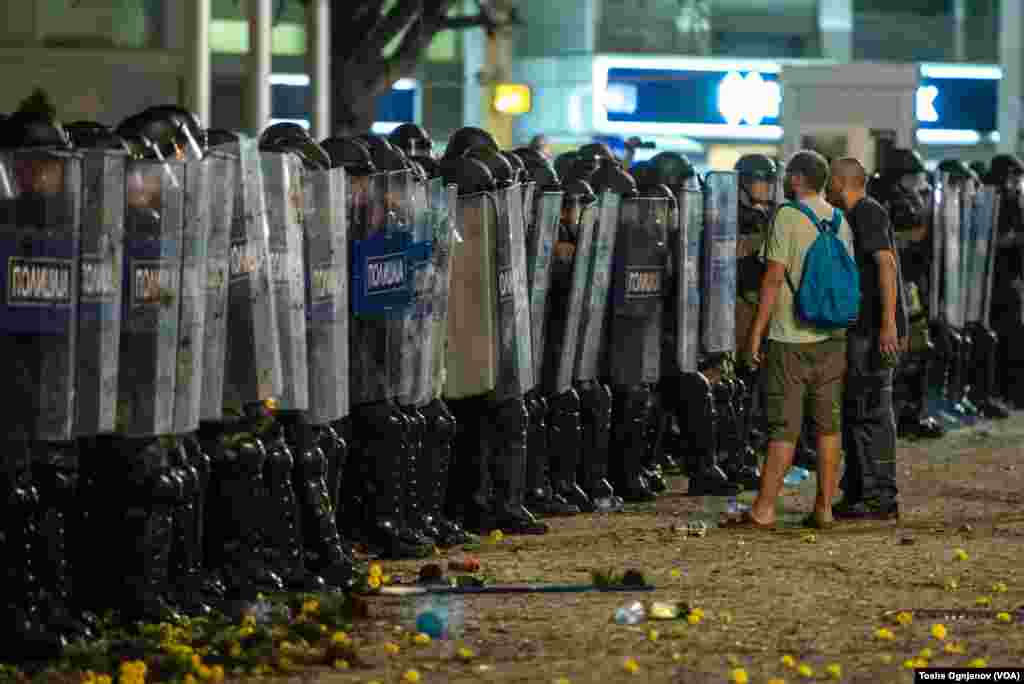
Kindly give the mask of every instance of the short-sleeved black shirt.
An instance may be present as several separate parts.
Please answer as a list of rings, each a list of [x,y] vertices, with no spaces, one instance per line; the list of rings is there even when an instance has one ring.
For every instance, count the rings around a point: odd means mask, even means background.
[[[874,254],[879,251],[891,250],[899,261],[895,245],[895,236],[888,214],[883,206],[870,197],[864,197],[846,215],[854,236],[855,257],[860,271],[861,309],[859,318],[853,329],[860,333],[874,335],[880,331],[882,306],[879,270]],[[897,282],[897,329],[899,337],[906,337],[908,328],[902,283]]]

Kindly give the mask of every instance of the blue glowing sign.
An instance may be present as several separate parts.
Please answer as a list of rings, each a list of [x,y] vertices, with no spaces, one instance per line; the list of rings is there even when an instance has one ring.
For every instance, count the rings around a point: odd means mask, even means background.
[[[922,78],[917,95],[917,118],[920,129],[970,130],[984,133],[998,130],[997,114],[999,81],[994,79],[958,78]]]
[[[297,83],[271,83],[271,108],[273,119],[309,119],[311,110],[311,88],[309,84],[301,84]],[[375,121],[400,122],[412,122],[416,120],[416,111],[415,102],[417,87],[401,81],[398,87],[390,90],[377,98]]]

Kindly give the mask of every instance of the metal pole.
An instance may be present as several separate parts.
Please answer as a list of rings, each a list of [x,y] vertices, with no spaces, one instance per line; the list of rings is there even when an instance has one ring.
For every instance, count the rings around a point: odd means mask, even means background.
[[[209,38],[211,7],[211,0],[191,0],[188,4],[188,23],[190,38],[189,71],[186,90],[188,100],[186,106],[198,116],[203,126],[208,128],[211,124],[211,72]]]
[[[310,0],[306,10],[307,26],[307,51],[312,91],[311,132],[315,140],[323,140],[331,135],[330,108],[330,7],[329,0]]]
[[[266,126],[271,116],[271,95],[270,84],[272,49],[272,13],[271,0],[247,0],[249,11],[248,110],[247,122],[249,131],[252,135],[258,136]]]
[[[954,60],[958,62],[963,62],[967,61],[966,39],[966,0],[954,0],[953,7],[954,33]]]
[[[998,148],[1000,153],[1017,154],[1021,121],[1022,77],[1024,73],[1022,42],[1022,29],[1024,29],[1024,8],[1019,0],[1001,0],[1000,7],[999,45],[1000,59],[1003,75],[999,88],[998,122],[1000,137]]]

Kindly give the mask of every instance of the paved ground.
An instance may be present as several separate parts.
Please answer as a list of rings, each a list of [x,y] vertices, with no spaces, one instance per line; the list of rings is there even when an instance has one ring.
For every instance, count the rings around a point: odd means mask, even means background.
[[[420,682],[582,682],[727,682],[742,668],[752,684],[779,678],[789,682],[829,679],[829,665],[839,665],[841,682],[913,682],[904,661],[923,655],[934,666],[965,665],[979,657],[994,665],[1024,667],[1024,629],[1013,611],[1024,604],[1024,414],[1009,420],[956,433],[938,442],[901,443],[899,456],[903,519],[898,523],[847,523],[813,537],[795,525],[813,500],[814,479],[787,493],[781,504],[786,527],[776,532],[711,530],[705,538],[689,538],[677,531],[710,503],[686,496],[682,478],[654,505],[611,516],[581,516],[551,521],[553,532],[542,538],[511,538],[483,545],[477,554],[485,573],[500,581],[587,582],[592,570],[638,568],[658,589],[652,594],[575,594],[467,597],[462,600],[465,632],[460,640],[414,645],[410,632],[395,631],[411,599],[376,598],[369,601],[370,618],[354,629],[363,666],[318,677],[331,682],[399,682],[408,669],[416,669]],[[622,627],[611,622],[615,608],[635,600],[685,601],[704,613],[698,625],[681,620]],[[924,609],[989,611],[968,618],[915,616],[910,625],[900,625],[888,611]],[[393,563],[384,568],[389,574],[413,576],[420,563]],[[786,655],[814,671],[809,678],[781,663]],[[930,635],[935,624],[945,627],[945,640]],[[398,655],[384,653],[389,640],[400,646]],[[892,640],[878,639],[876,629],[889,628]],[[468,661],[457,654],[464,646],[475,653]],[[996,620],[1002,611],[1010,611],[1011,623]]]

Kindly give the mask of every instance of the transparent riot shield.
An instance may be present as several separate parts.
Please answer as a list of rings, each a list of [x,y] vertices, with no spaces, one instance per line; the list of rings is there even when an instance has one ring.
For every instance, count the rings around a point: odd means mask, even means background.
[[[224,393],[226,408],[239,413],[244,403],[267,400],[280,395],[283,386],[280,344],[270,270],[269,235],[264,197],[262,168],[257,140],[246,139],[237,145],[223,147],[236,158],[236,195],[230,235],[231,242],[228,296],[227,371]]]
[[[451,257],[456,234],[454,228],[458,203],[457,186],[444,184],[443,179],[432,179],[428,185],[429,218],[433,233],[433,246],[432,255],[434,274],[434,291],[431,311],[430,334],[431,346],[430,351],[429,378],[422,383],[430,389],[430,399],[440,398],[444,388],[446,371],[445,364],[445,351],[447,344],[449,300],[451,281]]]
[[[209,167],[210,198],[211,202],[209,235],[206,251],[206,278],[203,282],[205,301],[205,318],[203,326],[200,421],[220,421],[223,416],[226,360],[227,356],[229,279],[232,223],[238,198],[237,159],[216,149],[207,156],[206,162]]]
[[[121,312],[125,194],[125,169],[127,154],[118,151],[88,150],[84,157],[79,281],[75,435],[84,437],[113,432],[116,428]]]
[[[399,385],[402,324],[411,300],[405,253],[408,232],[392,230],[397,224],[393,204],[388,201],[388,174],[350,177],[348,197],[351,266],[350,281],[352,307],[350,326],[350,396],[352,404],[373,403],[396,397],[395,388]]]
[[[945,258],[945,233],[943,229],[943,206],[948,180],[948,174],[941,174],[932,187],[929,210],[929,237],[931,248],[931,255],[929,276],[928,307],[928,317],[930,321],[938,321],[944,313],[942,306],[943,273]]]
[[[736,271],[738,217],[738,178],[734,172],[710,172],[705,179],[705,228],[702,248],[703,254],[702,322],[704,351],[710,354],[734,351],[735,345]]]
[[[422,331],[422,308],[429,305],[427,281],[429,277],[429,243],[418,242],[413,246],[417,226],[422,237],[425,206],[425,194],[411,170],[387,173],[384,199],[386,210],[385,232],[394,254],[399,255],[404,266],[403,285],[405,296],[402,305],[392,310],[389,325],[389,348],[392,354],[391,367],[396,371],[391,376],[390,396],[405,404],[413,401],[414,385],[420,375],[418,369],[423,359],[423,342],[418,336]]]
[[[966,320],[973,323],[987,321],[986,300],[989,268],[994,247],[994,237],[996,233],[996,224],[998,195],[994,187],[984,187],[973,197],[967,215],[969,219],[969,245],[967,249],[967,264],[964,281]]]
[[[433,253],[433,229],[430,218],[427,189],[424,183],[413,179],[410,186],[410,223],[401,227],[408,241],[404,251],[406,255],[411,299],[408,310],[403,317],[401,345],[401,376],[399,402],[405,405],[422,406],[429,402],[431,393],[431,363],[430,356],[433,346],[432,310],[435,291],[435,275]]]
[[[523,230],[523,211],[521,185],[499,190],[493,196],[498,205],[498,220],[495,243],[497,275],[498,379],[496,390],[497,400],[521,396],[535,387],[530,321],[530,305],[527,282],[525,236]]]
[[[533,356],[533,367],[537,376],[535,380],[537,384],[541,384],[540,374],[542,370],[546,344],[546,317],[549,292],[551,285],[552,252],[560,221],[563,192],[546,192],[537,197],[535,211],[532,204],[523,205],[534,213],[534,223],[526,233],[528,295],[530,304],[531,344]],[[523,186],[532,194],[535,183]]]
[[[261,152],[270,252],[272,282],[281,355],[282,391],[277,398],[279,407],[286,410],[306,411],[309,407],[308,380],[309,368],[306,329],[302,215],[303,208],[302,163],[298,156],[288,153]]]
[[[980,193],[975,203],[975,215],[981,229],[991,231],[985,260],[981,267],[983,272],[983,295],[981,305],[981,320],[986,327],[990,327],[992,292],[994,279],[997,248],[999,217],[999,193],[995,188],[986,186]]]
[[[676,333],[676,360],[680,373],[697,373],[700,348],[701,308],[700,251],[703,242],[704,220],[704,196],[702,192],[684,190],[676,195],[679,207],[680,227],[678,238],[678,255],[676,263],[677,273],[675,300],[677,328]]]
[[[348,275],[346,266],[348,262],[347,193],[347,179],[343,168],[326,171],[307,171],[304,177],[305,209],[304,213],[306,284],[306,327],[309,367],[309,421],[315,425],[325,425],[348,415],[349,407]]]
[[[609,293],[612,277],[612,264],[618,232],[619,216],[622,201],[620,196],[609,191],[600,196],[597,219],[594,225],[592,242],[588,254],[577,249],[577,260],[584,257],[587,272],[574,374],[574,381],[579,382],[594,380],[599,377],[601,356],[606,338],[605,332]]]
[[[453,243],[450,264],[450,286],[448,304],[447,344],[445,356],[446,375],[443,395],[450,399],[460,399],[491,393],[496,389],[498,379],[497,358],[498,339],[497,320],[497,273],[495,244],[498,225],[497,203],[487,192],[474,195],[459,197],[457,205],[458,229],[463,241]]]
[[[132,161],[128,164],[125,218],[123,299],[124,305],[120,351],[118,414],[118,432],[130,438],[173,434],[180,310],[185,168],[181,162]]]
[[[936,222],[936,233],[942,241],[943,256],[942,283],[942,314],[946,322],[955,328],[962,328],[964,324],[964,311],[961,275],[961,226],[960,222],[961,210],[962,189],[959,185],[950,183],[948,178],[943,181],[944,186]]]
[[[67,441],[75,437],[75,373],[78,318],[78,285],[82,182],[82,159],[74,153],[21,150],[0,153],[0,174],[7,180],[0,189],[0,268],[4,296],[0,304],[0,364],[11,391],[6,411],[8,439]]]
[[[521,185],[524,229],[524,233],[529,255],[529,245],[533,238],[533,233],[540,225],[539,221],[543,211],[543,196],[549,193],[542,193],[538,194],[536,182],[530,181]]]
[[[175,403],[173,431],[178,435],[198,430],[203,386],[203,356],[205,339],[207,252],[210,235],[212,201],[212,169],[208,161],[188,161],[184,166],[184,225],[181,249],[180,310],[177,356],[177,375],[175,383]]]
[[[667,240],[668,223],[673,213],[673,202],[665,198],[631,198],[623,200],[619,214],[610,303],[611,322],[607,358],[607,375],[615,385],[656,384],[661,374],[661,341],[667,259],[668,255]]]

